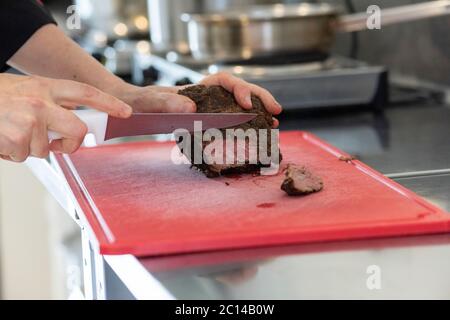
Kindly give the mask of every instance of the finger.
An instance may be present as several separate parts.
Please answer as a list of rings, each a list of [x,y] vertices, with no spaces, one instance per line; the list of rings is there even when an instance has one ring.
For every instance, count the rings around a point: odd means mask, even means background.
[[[17,162],[24,162],[28,157],[30,153],[30,142],[31,136],[19,130],[15,130],[10,134],[9,138],[12,143],[12,151],[8,155],[12,161]]]
[[[48,121],[48,130],[50,130],[59,133],[64,138],[52,141],[49,146],[49,150],[62,153],[73,153],[80,147],[87,133],[87,126],[74,114],[72,112],[58,106],[53,106],[49,112]]]
[[[34,128],[30,145],[30,156],[31,156],[39,158],[44,158],[48,157],[49,153],[49,141],[48,136],[47,129],[44,125],[40,124],[42,125],[38,125]]]
[[[20,120],[15,122],[11,121],[2,127],[0,141],[0,154],[8,157],[11,161],[18,162],[22,162],[26,160],[29,155],[30,143],[32,131],[31,129],[24,126]]]
[[[196,105],[192,100],[187,97],[180,95],[172,93],[160,92],[150,92],[140,99],[140,104],[137,109],[142,112],[154,112],[177,113],[189,113],[196,112]]]
[[[236,100],[240,106],[246,109],[252,109],[253,105],[251,97],[252,93],[249,87],[243,84],[241,85],[236,85],[234,91],[234,95],[236,99]]]
[[[51,141],[49,145],[49,150],[56,153],[72,154],[73,153],[79,149],[83,141],[84,140],[80,140],[72,138],[61,138],[63,139],[55,140]]]
[[[235,96],[240,105],[244,107],[248,106],[248,98],[249,100],[248,92],[252,93],[261,99],[267,111],[275,115],[280,114],[282,110],[281,106],[270,93],[269,91],[260,87],[249,83],[243,80],[233,76],[227,73],[220,73],[210,79],[206,79],[204,82],[205,85],[211,85],[216,84],[220,85],[230,92],[232,92]]]
[[[52,152],[60,154],[71,154],[73,153],[80,148],[82,142],[78,143],[80,144],[76,143],[72,139],[64,138],[63,139],[55,140],[51,141],[49,145],[49,150]]]
[[[114,117],[127,118],[132,114],[132,108],[128,105],[120,100],[91,86],[73,81],[67,80],[60,80],[53,82],[51,89],[51,93],[56,104],[70,107],[85,106],[105,112]]]
[[[14,148],[12,142],[9,138],[8,130],[6,127],[6,129],[2,127],[0,138],[0,157],[5,160],[12,161],[13,161],[10,156],[13,152]]]
[[[271,126],[275,129],[279,127],[279,123],[278,119],[274,118],[273,119],[273,126]]]
[[[277,115],[281,113],[282,109],[281,105],[277,102],[270,92],[265,89],[255,85],[251,84],[250,83],[252,93],[259,97],[263,103],[267,111],[271,113],[272,114]]]
[[[13,159],[12,161],[11,157],[3,155],[0,155],[0,158],[7,161],[11,161],[12,163]]]
[[[210,78],[205,80],[203,84],[208,85],[219,85],[221,86],[234,95],[238,103],[244,108],[249,109],[252,107],[250,86],[246,82],[227,73],[220,73]]]
[[[162,100],[162,104],[165,108],[166,112],[174,112],[189,113],[196,112],[196,104],[190,98],[176,94],[168,93],[161,93],[155,97]]]

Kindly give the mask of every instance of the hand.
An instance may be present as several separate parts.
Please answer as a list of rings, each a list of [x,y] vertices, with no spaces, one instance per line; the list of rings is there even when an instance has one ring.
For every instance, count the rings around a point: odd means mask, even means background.
[[[123,83],[121,83],[117,88],[113,88],[110,92],[117,97],[132,106],[134,112],[172,112],[176,113],[189,112],[195,112],[196,108],[195,103],[188,98],[177,94],[179,90],[185,87],[160,87],[156,86],[138,87]],[[269,112],[275,115],[281,114],[282,108],[272,95],[266,90],[262,88],[226,73],[220,73],[206,77],[200,84],[208,86],[219,85],[233,93],[237,101],[244,109],[252,109],[251,94],[258,96],[262,101]],[[275,128],[279,122],[275,119]]]
[[[35,74],[61,79],[75,79],[80,82],[89,84],[116,97],[132,106],[135,112],[195,112],[196,108],[194,103],[189,99],[176,94],[181,87],[164,88],[160,87],[151,87],[141,88],[127,84],[122,80],[109,72],[97,61],[88,54],[54,25],[48,25],[39,29],[14,55],[8,62],[11,66],[26,73]],[[275,115],[281,113],[281,107],[268,91],[225,73],[219,73],[205,78],[201,83],[208,86],[215,85],[221,85],[234,94],[236,99],[243,108],[251,108],[250,97],[251,93],[259,97],[266,107],[268,111]],[[275,120],[275,126],[279,123]]]
[[[229,91],[233,93],[237,101],[243,108],[248,109],[252,108],[251,96],[252,94],[260,98],[267,110],[269,112],[274,115],[278,115],[282,112],[282,108],[269,91],[256,85],[247,82],[228,73],[221,72],[207,77],[200,83],[206,86],[220,85]]]
[[[132,111],[131,107],[117,99],[87,85],[72,81],[64,80],[59,80],[37,77],[20,76],[4,74],[0,76],[0,158],[22,163],[29,156],[33,156],[43,158],[48,156],[49,151],[71,153],[77,150],[81,144],[87,132],[86,125],[67,109],[74,109],[79,105],[88,106],[106,112],[113,116],[120,117],[129,117]],[[49,142],[48,137],[48,129],[62,134],[63,139]]]

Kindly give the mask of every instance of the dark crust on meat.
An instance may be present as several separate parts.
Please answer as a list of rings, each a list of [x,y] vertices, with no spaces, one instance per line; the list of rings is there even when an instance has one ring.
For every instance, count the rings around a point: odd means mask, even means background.
[[[232,128],[241,128],[245,130],[250,128],[265,129],[271,129],[273,125],[273,119],[271,114],[267,112],[261,100],[257,96],[252,96],[252,100],[253,108],[249,110],[247,109],[243,109],[237,102],[232,94],[220,86],[213,86],[207,87],[203,85],[195,85],[179,91],[178,93],[187,97],[194,101],[197,104],[197,113],[255,113],[259,115],[250,122],[242,124]]]
[[[286,177],[281,186],[281,189],[286,192],[290,196],[298,196],[305,195],[321,191],[323,188],[323,180],[319,177],[315,175],[303,166],[298,166],[289,164],[285,171],[285,177]]]
[[[353,155],[349,155],[351,156],[340,156],[339,159],[340,161],[349,162],[354,161],[352,160],[357,160],[357,157]]]
[[[251,128],[258,129],[266,129],[270,130],[273,126],[273,119],[271,114],[267,111],[262,102],[258,97],[252,96],[253,109],[248,110],[241,107],[235,99],[233,94],[229,92],[220,86],[213,86],[207,87],[203,85],[194,85],[179,91],[178,93],[187,97],[194,101],[197,106],[197,112],[202,113],[255,113],[259,115],[249,122],[234,127],[232,128],[246,130]],[[194,164],[193,166],[204,172],[205,175],[210,178],[222,175],[250,173],[258,172],[262,165],[260,164],[246,164],[221,170],[204,163],[202,164]],[[225,133],[224,128],[221,132]],[[269,144],[268,150],[271,149]],[[194,143],[191,144],[193,148]],[[270,143],[270,139],[267,140]]]

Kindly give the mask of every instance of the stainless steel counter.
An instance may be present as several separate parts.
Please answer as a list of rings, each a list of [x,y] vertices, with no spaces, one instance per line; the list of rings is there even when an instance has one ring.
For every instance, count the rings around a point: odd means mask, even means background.
[[[253,249],[153,259],[141,259],[140,262],[176,297],[182,299],[352,299],[390,299],[394,298],[407,299],[450,299],[450,235],[432,235],[427,236],[341,242]],[[398,181],[442,208],[450,210],[450,174],[440,176],[399,179]],[[369,279],[368,269],[372,266],[379,266],[381,290],[369,290],[365,282]],[[168,265],[179,264],[186,266],[169,271],[154,271]]]
[[[387,175],[399,173],[445,169],[450,169],[450,108],[432,105],[417,105],[391,108],[382,113],[364,112],[353,109],[344,113],[311,115],[303,113],[292,113],[286,114],[281,118],[282,129],[290,130],[299,129],[312,132],[343,150],[358,157],[362,161]]]
[[[425,176],[419,177],[415,177],[396,179],[399,183],[412,190],[426,199],[437,206],[442,208],[448,212],[450,212],[450,174],[446,174],[444,175]]]
[[[101,256],[92,244],[93,238],[79,208],[74,203],[60,173],[44,161],[30,161],[28,165],[82,228],[86,294],[88,298],[131,298],[232,299],[264,299],[362,298],[450,298],[450,234],[415,237],[404,237],[373,240],[321,243],[316,244],[274,247],[139,259],[132,256]],[[380,171],[393,177],[399,182],[444,209],[450,210],[450,111],[448,107],[428,105],[391,108],[381,114],[355,110],[337,114],[329,113],[324,115],[286,113],[281,120],[283,130],[309,130],[342,149],[357,156],[363,161]],[[375,275],[381,288],[370,290]]]
[[[241,250],[159,258],[139,260],[176,298],[187,299],[295,299],[330,298],[450,298],[450,235],[434,235],[428,236],[290,246]],[[299,129],[311,131],[326,140],[352,154],[356,154],[360,159],[382,172],[394,176],[407,172],[406,177],[395,180],[442,208],[450,211],[450,109],[440,106],[417,106],[388,109],[382,114],[350,111],[350,113],[337,115],[286,114],[281,120],[283,130]],[[371,266],[379,267],[381,289],[370,290],[366,283],[370,277]]]

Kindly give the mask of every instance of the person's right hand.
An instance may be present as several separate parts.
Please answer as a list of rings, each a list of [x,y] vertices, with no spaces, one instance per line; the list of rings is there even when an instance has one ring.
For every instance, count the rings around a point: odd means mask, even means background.
[[[85,106],[106,112],[112,116],[126,118],[130,116],[132,112],[131,107],[114,97],[102,92],[95,88],[78,82],[66,80],[60,80],[31,76],[21,76],[2,74],[0,78],[0,158],[17,162],[23,162],[30,156],[42,158],[48,157],[49,151],[64,153],[72,153],[78,149],[83,141],[87,131],[86,125],[70,111],[79,106]],[[49,130],[59,133],[64,138],[49,142],[48,135]]]

